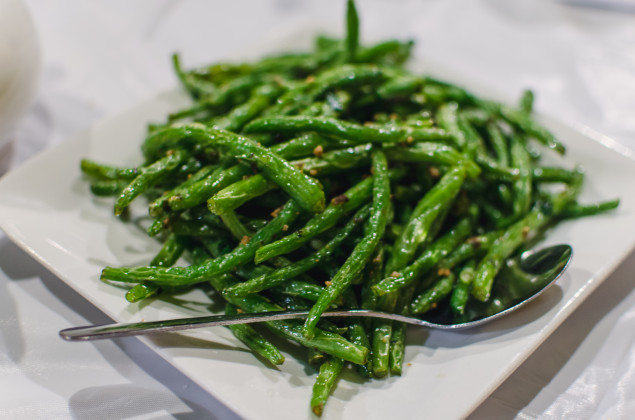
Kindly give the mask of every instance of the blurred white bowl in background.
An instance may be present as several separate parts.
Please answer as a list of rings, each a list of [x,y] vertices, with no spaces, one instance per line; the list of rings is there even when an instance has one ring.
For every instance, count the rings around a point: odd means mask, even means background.
[[[0,0],[0,148],[11,140],[11,134],[15,129],[19,121],[33,101],[37,88],[40,69],[40,50],[37,36],[29,10],[22,0]]]

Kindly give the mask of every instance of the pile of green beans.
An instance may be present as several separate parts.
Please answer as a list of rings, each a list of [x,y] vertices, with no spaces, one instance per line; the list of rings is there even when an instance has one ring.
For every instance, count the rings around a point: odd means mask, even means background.
[[[133,199],[146,195],[152,221],[147,233],[164,243],[158,255],[145,267],[105,267],[100,278],[130,284],[126,299],[133,302],[200,287],[214,290],[211,299],[225,301],[227,313],[310,309],[307,321],[277,321],[258,326],[231,326],[233,334],[267,363],[280,364],[285,358],[263,329],[307,347],[307,360],[320,366],[311,401],[312,411],[320,415],[342,369],[350,363],[367,379],[402,373],[406,328],[388,321],[324,320],[319,315],[331,308],[367,308],[420,316],[449,307],[457,320],[465,320],[471,303],[487,301],[501,267],[512,254],[531,245],[557,222],[615,209],[618,200],[585,206],[576,201],[583,182],[583,170],[541,165],[542,153],[563,154],[566,147],[532,117],[533,93],[525,91],[518,106],[509,106],[479,97],[456,85],[413,73],[405,67],[413,42],[388,41],[367,47],[359,44],[359,22],[354,3],[348,0],[346,36],[343,40],[319,36],[312,52],[277,55],[251,63],[222,63],[185,71],[177,55],[173,59],[177,76],[192,99],[192,106],[168,116],[167,122],[152,125],[142,147],[145,162],[134,168],[118,168],[83,159],[80,166],[94,194],[115,197],[114,214],[125,216]]]

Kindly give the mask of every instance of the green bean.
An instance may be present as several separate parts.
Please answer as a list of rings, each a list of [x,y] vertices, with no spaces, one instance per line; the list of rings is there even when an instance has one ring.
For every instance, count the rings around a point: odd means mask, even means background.
[[[150,265],[160,267],[168,267],[174,265],[186,249],[187,240],[183,237],[172,233],[166,237],[162,247],[155,257],[151,260]]]
[[[348,324],[347,337],[349,341],[362,347],[370,349],[371,345],[364,327],[360,321],[351,320]],[[360,365],[356,365],[357,371],[363,376],[367,378],[372,377],[372,358],[369,357],[366,364]]]
[[[381,42],[369,47],[360,49],[356,56],[357,62],[371,63],[375,63],[389,66],[394,65],[399,65],[409,58],[414,42],[409,40],[405,42],[396,40],[391,40],[387,41]]]
[[[182,69],[180,61],[180,56],[177,54],[173,54],[172,59],[173,67],[179,79],[184,87],[190,94],[195,99],[202,96],[215,95],[219,91],[216,85],[207,81],[203,81],[191,74],[186,73]]]
[[[498,164],[503,167],[509,166],[510,159],[507,140],[496,122],[492,121],[489,121],[486,126],[486,128],[491,146],[494,151],[496,155]]]
[[[543,127],[525,113],[503,105],[494,106],[502,117],[511,124],[519,128],[529,136],[539,141],[549,148],[560,154],[564,154],[566,150],[564,146],[550,131]]]
[[[291,234],[263,247],[256,252],[255,263],[261,263],[272,257],[289,253],[297,249],[314,237],[336,225],[339,220],[347,214],[359,207],[368,201],[372,193],[372,178],[366,178],[342,194],[332,199],[328,207],[320,214],[315,216],[307,222],[305,226]],[[404,177],[405,172],[398,168],[390,169],[389,173],[391,180],[396,181]]]
[[[554,150],[560,154],[564,154],[566,149],[562,143],[556,139],[552,133],[534,120],[525,112],[491,101],[479,98],[464,89],[448,83],[429,77],[425,77],[426,83],[440,87],[443,91],[443,99],[453,100],[457,102],[464,102],[471,105],[475,105],[484,109],[489,113],[501,116],[503,119],[529,136],[534,138],[550,149]]]
[[[256,252],[255,263],[261,263],[275,256],[286,254],[295,250],[317,235],[332,227],[344,216],[362,205],[368,200],[372,193],[373,182],[373,178],[367,178],[349,189],[336,200],[332,201],[323,212],[315,216],[302,228],[270,244],[264,246]]]
[[[534,237],[541,228],[550,220],[540,209],[534,209],[523,218],[509,227],[492,245],[484,258],[478,266],[471,293],[474,297],[480,301],[484,301],[488,300],[495,277],[502,267],[504,262],[519,246],[530,238]]]
[[[356,364],[364,364],[368,357],[368,349],[352,343],[335,333],[316,329],[313,339],[307,339],[302,333],[302,324],[296,321],[269,321],[264,324],[275,334],[299,343],[310,348],[315,348],[325,353],[338,357]],[[256,293],[243,297],[224,296],[227,301],[247,312],[259,312],[278,311],[282,308]],[[226,274],[213,277],[209,281],[215,289],[220,292],[236,283],[231,275]]]
[[[379,150],[375,150],[372,156],[373,184],[373,207],[368,224],[367,231],[362,239],[355,247],[339,270],[324,290],[316,303],[311,309],[303,327],[303,334],[308,337],[313,337],[316,325],[322,312],[327,309],[336,298],[349,286],[353,279],[361,272],[383,236],[388,220],[388,212],[390,205],[390,182],[386,156]]]
[[[323,290],[323,286],[298,280],[290,280],[280,285],[272,288],[274,292],[302,298],[312,302],[317,301],[322,290]]]
[[[316,329],[315,333],[311,339],[308,339],[303,333],[302,325],[296,322],[290,322],[276,321],[269,324],[273,324],[273,331],[284,337],[295,341],[307,347],[313,347],[324,352],[351,362],[357,364],[365,364],[368,357],[368,349],[354,344],[343,338],[337,333]]]
[[[216,108],[229,107],[234,102],[239,102],[254,88],[263,82],[259,74],[248,74],[231,80],[211,94],[203,97],[199,101],[189,108],[173,113],[168,116],[168,121],[173,122],[188,117],[195,116],[203,112],[210,111]]]
[[[316,381],[313,387],[310,405],[314,414],[321,416],[328,397],[335,385],[335,383],[344,366],[344,361],[338,358],[332,357],[321,365]]]
[[[462,111],[462,116],[471,124],[475,127],[482,129],[486,129],[488,124],[492,122],[492,116],[484,110],[479,108],[467,108]]]
[[[226,83],[228,81],[235,78],[252,72],[252,66],[244,63],[215,63],[213,64],[196,68],[188,71],[187,73],[195,77],[218,84]]]
[[[439,263],[439,268],[451,269],[468,259],[475,257],[488,250],[496,239],[502,235],[502,232],[498,231],[491,231],[481,235],[472,236],[468,238]]]
[[[421,77],[408,74],[404,74],[389,80],[380,87],[377,92],[377,95],[384,100],[388,100],[407,97],[420,89],[423,83],[423,79]]]
[[[214,173],[214,171],[219,170],[215,165],[206,165],[190,176],[171,192],[164,194],[149,204],[149,211],[150,215],[156,218],[164,215],[166,211],[170,197],[190,187],[196,183],[205,179]]]
[[[463,88],[451,83],[436,78],[431,76],[424,76],[425,83],[423,88],[430,87],[434,88],[443,95],[442,100],[449,102],[456,102],[463,105],[477,106],[486,110],[487,111],[492,112],[492,108],[496,103],[485,102],[480,98]]]
[[[435,165],[458,166],[463,166],[470,177],[475,178],[480,174],[481,170],[477,164],[466,156],[460,153],[455,149],[447,145],[438,143],[426,142],[421,142],[411,147],[403,147],[385,148],[386,155],[391,160],[406,162],[420,163],[426,163]]]
[[[462,151],[465,151],[467,143],[467,139],[465,137],[465,133],[460,129],[458,121],[458,104],[455,102],[451,102],[441,105],[436,113],[436,117],[438,125],[452,136],[458,149]]]
[[[181,210],[193,207],[204,202],[223,189],[239,181],[244,177],[254,173],[247,165],[235,165],[228,168],[218,167],[216,171],[202,178],[195,176],[193,181],[186,182],[150,204],[150,214],[156,218],[166,210]],[[313,133],[309,133],[283,143],[273,146],[271,150],[286,159],[305,156],[313,152],[316,148],[329,140]]]
[[[314,80],[310,80],[307,85],[307,89],[308,95],[306,99],[313,98],[313,100],[319,99],[329,92],[340,90],[348,89],[364,85],[365,86],[378,84],[386,78],[385,70],[374,65],[360,64],[345,64],[343,65],[334,67],[323,71],[315,76]]]
[[[444,298],[451,293],[455,280],[455,275],[451,272],[449,275],[441,277],[430,289],[416,297],[410,305],[410,313],[415,314],[421,314],[426,312],[434,307]]]
[[[241,240],[246,237],[250,237],[251,233],[247,227],[241,222],[238,217],[234,211],[228,211],[221,215],[220,217],[223,223],[231,233],[236,239]]]
[[[187,158],[187,153],[182,150],[174,150],[171,154],[169,151],[165,157],[146,167],[141,168],[140,172],[120,194],[115,203],[114,209],[115,215],[120,215],[127,206],[139,195],[145,191],[151,186],[172,171]]]
[[[402,369],[405,352],[405,338],[407,327],[404,323],[395,323],[392,328],[390,339],[389,362],[389,370],[392,375],[402,375]]]
[[[523,113],[527,114],[531,114],[533,109],[534,98],[534,94],[533,91],[527,89],[523,91],[520,101],[519,106],[519,108]]]
[[[401,235],[394,244],[392,253],[386,267],[387,272],[391,272],[400,270],[410,262],[420,244],[424,242],[427,237],[430,228],[443,209],[447,207],[456,196],[465,179],[466,172],[462,166],[457,166],[449,170],[443,177],[418,203]]]
[[[527,212],[531,206],[532,194],[532,174],[530,157],[525,148],[524,141],[521,137],[517,136],[512,139],[510,146],[510,156],[512,164],[519,169],[519,178],[512,183],[512,190],[514,198],[512,203],[513,209],[513,219],[517,219]]]
[[[584,169],[580,167],[576,167],[574,174],[573,179],[570,183],[566,184],[564,189],[560,192],[555,194],[551,194],[547,199],[548,203],[544,211],[551,216],[558,216],[569,206],[574,203],[581,190],[584,177]]]
[[[254,352],[267,360],[274,365],[279,365],[283,363],[285,359],[276,346],[257,332],[254,328],[247,324],[236,324],[228,327],[236,337]],[[227,303],[225,313],[228,315],[236,315],[240,311],[233,305]]]
[[[498,207],[493,205],[483,197],[480,197],[474,200],[476,201],[482,210],[482,214],[489,220],[489,224],[493,226],[496,229],[501,229],[510,223],[503,213]]]
[[[144,282],[135,285],[126,292],[125,297],[128,302],[133,303],[149,298],[155,295],[160,292],[160,287],[154,284],[148,282]]]
[[[573,218],[585,217],[600,214],[615,209],[619,206],[620,200],[616,199],[587,205],[582,205],[578,203],[572,203],[564,208],[560,214],[560,217],[568,219]]]
[[[555,167],[550,167],[543,166],[539,167],[534,167],[532,170],[532,179],[536,182],[541,183],[556,182],[560,182],[569,184],[575,181],[577,177],[576,171],[568,170],[563,168]]]
[[[146,231],[150,237],[154,237],[161,233],[168,224],[169,222],[169,218],[167,217],[163,219],[155,219],[146,230]]]
[[[308,83],[301,83],[287,90],[278,100],[276,104],[264,112],[264,116],[287,115],[299,112],[308,107],[327,93],[339,89],[346,89],[357,86],[368,84],[378,83],[384,80],[385,76],[383,72],[375,66],[362,64],[349,64],[328,69],[318,74]]]
[[[384,247],[380,244],[376,250],[372,259],[367,265],[365,275],[367,279],[362,288],[361,295],[361,308],[366,309],[377,309],[378,299],[376,294],[372,291],[371,287],[382,280],[384,271]],[[367,324],[371,324],[369,320]]]
[[[372,145],[363,145],[359,146],[325,153],[320,158],[308,158],[290,162],[304,172],[313,176],[329,174],[360,166],[369,162]],[[246,202],[259,196],[277,187],[274,182],[266,180],[262,175],[256,174],[248,178],[238,181],[218,192],[207,201],[208,209],[215,214],[221,215],[225,212],[236,209]]]
[[[103,164],[87,159],[82,159],[80,165],[81,171],[87,176],[101,180],[128,180],[130,181],[136,177],[139,173],[138,168],[121,168]]]
[[[405,342],[407,329],[407,325],[404,323],[393,323],[390,333],[389,356],[388,365],[390,373],[396,375],[401,375],[402,371],[405,354]],[[403,308],[399,311],[404,315],[409,315],[408,305],[412,301],[415,291],[415,284],[400,291],[394,308]]]
[[[497,187],[496,192],[497,198],[501,205],[505,207],[505,208],[509,208],[513,207],[513,202],[514,198],[512,193],[512,189],[508,184],[504,183],[500,183]],[[522,176],[519,172],[519,178]],[[531,171],[531,168],[528,169]]]
[[[327,50],[326,51],[330,50],[334,48],[340,48],[342,44],[342,40],[338,38],[329,36],[324,34],[319,34],[315,36],[314,41],[315,50],[318,52]]]
[[[355,61],[358,48],[359,38],[359,17],[353,0],[347,0],[346,25],[346,47],[347,59],[350,63]]]
[[[464,152],[469,156],[479,160],[479,161],[488,160],[492,160],[490,156],[487,153],[483,140],[467,118],[466,118],[462,112],[458,114],[458,128],[463,134],[465,141],[465,148]]]
[[[379,283],[372,287],[373,291],[380,296],[389,293],[396,291],[411,284],[432,268],[445,257],[449,255],[468,235],[473,225],[473,218],[469,216],[464,218],[460,221],[447,233],[427,247],[421,255],[411,264],[407,266],[400,272],[395,272],[391,273]]]
[[[390,339],[392,335],[393,325],[393,321],[383,320],[376,320],[373,325],[372,336],[372,370],[375,377],[381,378],[387,375],[389,371],[390,355],[390,348],[391,346]],[[384,303],[382,309],[396,305],[396,299],[394,304]]]
[[[512,182],[518,179],[520,170],[517,168],[500,166],[497,162],[492,159],[484,158],[484,155],[478,154],[474,159],[481,169],[484,175],[485,175],[490,179],[497,181],[501,181]]]
[[[458,108],[450,107],[455,115],[453,117],[452,131],[457,139],[463,144],[462,151],[468,156],[474,159],[482,168],[485,173],[497,176],[512,176],[515,180],[517,168],[512,169],[501,166],[498,162],[489,156],[482,138],[474,128],[468,119],[464,116],[463,112],[458,112]]]
[[[472,259],[465,263],[465,264],[461,269],[458,276],[458,280],[455,286],[450,299],[450,307],[453,312],[458,315],[463,315],[465,312],[465,307],[470,295],[470,289],[476,273],[476,259]]]
[[[268,192],[276,188],[277,184],[268,180],[260,174],[256,174],[252,176],[234,183],[221,190],[208,199],[207,204],[209,211],[222,217],[225,214],[231,212],[246,202]]]
[[[97,196],[102,196],[102,197],[119,195],[125,187],[129,185],[129,182],[124,180],[99,180],[97,181],[92,181],[90,185],[90,189],[91,193]]]
[[[321,249],[305,258],[297,262],[278,269],[271,273],[266,274],[253,278],[246,282],[238,284],[224,291],[224,293],[234,294],[240,296],[264,290],[274,286],[305,272],[323,262],[334,253],[360,222],[364,221],[368,213],[368,206],[364,206],[352,219],[325,245]]]
[[[296,137],[286,142],[277,144],[271,147],[271,150],[286,159],[297,159],[306,157],[314,154],[316,149],[326,151],[326,150],[340,147],[340,145],[332,139],[312,133],[307,133],[297,137]]]
[[[268,294],[272,297],[273,302],[288,310],[300,310],[305,311],[310,308],[310,301],[300,296],[295,296],[291,294],[279,293],[275,288],[271,288]],[[332,333],[342,337],[347,331],[347,327],[340,327],[329,320],[325,319],[319,321],[318,328],[324,331]],[[309,293],[313,295],[313,292]]]
[[[266,84],[257,88],[251,98],[245,103],[234,108],[226,115],[212,121],[213,127],[230,131],[240,131],[243,126],[257,116],[271,104],[281,93],[281,88],[275,84]]]
[[[258,232],[246,243],[242,243],[229,253],[201,264],[184,267],[127,267],[120,268],[106,267],[102,272],[102,279],[127,282],[154,281],[159,284],[176,285],[183,285],[199,283],[214,275],[225,273],[239,265],[244,264],[252,259],[257,249],[282,231],[284,225],[291,223],[300,212],[294,201],[289,201],[276,217]]]
[[[298,77],[305,76],[318,69],[321,65],[314,55],[310,53],[289,53],[285,54],[279,54],[266,57],[259,61],[250,65],[250,72],[265,75],[272,73],[287,77]],[[333,57],[325,54],[328,60]]]
[[[371,345],[364,324],[369,319],[359,318],[348,318],[346,323],[347,327],[346,336],[348,340],[362,347],[370,349]],[[346,307],[355,309],[360,308],[356,294],[356,293],[351,287],[343,293],[343,303]],[[367,378],[372,378],[372,359],[370,356],[365,365],[356,365],[355,367],[358,373]],[[358,277],[363,278],[363,274]]]
[[[246,133],[277,133],[294,134],[313,131],[323,135],[344,139],[358,144],[363,143],[392,143],[420,141],[443,141],[452,139],[446,131],[433,127],[414,128],[410,127],[400,127],[393,125],[361,125],[345,121],[330,118],[299,116],[290,116],[286,117],[271,117],[256,119],[243,128]]]
[[[324,208],[324,193],[317,182],[304,174],[279,156],[249,139],[223,130],[216,130],[193,124],[174,126],[157,132],[150,135],[144,144],[144,149],[148,155],[153,155],[152,151],[173,143],[180,144],[201,143],[225,148],[235,155],[248,160],[254,161],[267,177],[275,182],[293,198],[297,201],[300,206],[307,211],[314,212],[321,212]]]
[[[327,358],[326,354],[315,349],[309,347],[307,355],[307,360],[309,364],[314,365],[322,364]]]
[[[161,249],[149,264],[150,266],[169,267],[175,264],[178,259],[183,253],[186,247],[187,241],[184,237],[171,233],[166,238]],[[152,296],[158,293],[161,289],[156,285],[148,282],[144,282],[136,285],[127,291],[125,296],[127,301],[133,303]]]
[[[443,205],[446,199],[450,199],[454,197],[453,189],[457,191],[462,181],[456,184],[456,172],[461,173],[464,179],[465,173],[460,167],[445,175],[443,182],[439,182],[432,190],[428,192],[413,211],[409,218],[408,225],[415,236],[407,236],[405,228],[392,247],[392,252],[385,269],[386,274],[400,270],[408,263],[417,248],[426,238],[434,236],[436,229],[431,229],[432,222],[442,218],[441,213],[447,213],[447,205]],[[382,377],[387,375],[390,369],[391,340],[393,329],[393,322],[385,320],[376,320],[374,324],[373,337],[373,371],[376,377]],[[389,293],[382,293],[377,305],[380,309],[389,312],[394,311],[400,296],[398,291],[402,286],[400,285]],[[371,286],[373,293],[378,295],[376,287],[381,281]],[[395,347],[395,357],[399,351]],[[440,221],[436,225],[441,226]]]
[[[224,235],[220,225],[206,223],[206,222],[198,220],[187,220],[177,217],[172,219],[168,219],[167,224],[173,232],[183,236],[198,237],[220,236]]]
[[[372,148],[372,144],[361,144],[361,145],[329,151],[315,157],[300,159],[292,162],[293,165],[301,169],[301,170],[314,176],[323,176],[338,173],[347,170],[367,166],[370,162],[370,156]]]
[[[278,55],[267,57],[252,65],[249,71],[265,74],[276,73],[295,78],[308,76],[313,73],[321,71],[323,68],[335,65],[340,62],[344,51],[340,42],[319,48],[313,53],[295,53]]]

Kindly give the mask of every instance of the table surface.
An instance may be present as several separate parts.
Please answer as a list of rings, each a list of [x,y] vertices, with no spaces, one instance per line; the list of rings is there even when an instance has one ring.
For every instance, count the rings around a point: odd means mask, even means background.
[[[179,50],[187,66],[229,58],[276,33],[311,22],[314,27],[340,31],[344,1],[327,0],[139,1],[26,0],[39,33],[44,58],[38,98],[14,134],[12,145],[0,151],[0,174],[9,171],[30,157],[91,126],[95,122],[177,84],[169,63],[170,54]],[[474,81],[504,92],[520,92],[528,86],[536,92],[536,108],[549,116],[614,139],[628,150],[635,149],[635,15],[632,1],[596,1],[476,0],[382,1],[358,1],[363,38],[379,39],[389,37],[417,39],[416,56],[470,76]],[[202,418],[233,419],[237,416],[137,340],[127,339],[83,345],[62,342],[56,331],[70,326],[109,321],[107,317],[0,234],[0,412],[0,418],[136,418]],[[570,317],[474,412],[470,418],[635,418],[635,293],[631,274],[635,268],[635,255],[631,255]],[[574,7],[572,3],[585,3],[586,7]]]

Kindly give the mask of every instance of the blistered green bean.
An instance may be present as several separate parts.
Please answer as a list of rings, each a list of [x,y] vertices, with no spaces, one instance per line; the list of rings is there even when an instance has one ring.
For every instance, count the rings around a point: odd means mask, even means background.
[[[258,277],[253,277],[249,281],[235,285],[224,292],[242,296],[267,289],[285,281],[291,279],[323,262],[333,254],[358,224],[364,221],[368,212],[367,206],[360,211],[326,244],[321,249],[305,258],[295,263],[282,267],[271,273],[264,274]]]
[[[309,313],[303,329],[303,334],[308,337],[312,337],[320,316],[330,305],[351,283],[354,278],[361,272],[382,238],[388,221],[388,213],[390,206],[390,181],[386,156],[379,150],[375,150],[372,155],[373,183],[372,193],[373,197],[373,206],[364,237],[356,246],[334,277],[330,281]]]
[[[191,124],[187,125],[175,126],[151,134],[144,144],[145,154],[152,155],[154,150],[161,149],[169,145],[181,145],[186,146],[196,144],[202,144],[224,148],[240,158],[255,162],[265,175],[280,186],[284,190],[304,209],[311,212],[321,212],[324,208],[325,200],[323,191],[315,180],[307,176],[278,155],[249,139],[224,130],[210,129],[200,125]]]
[[[471,217],[466,217],[456,224],[454,228],[427,247],[425,251],[411,264],[407,266],[400,272],[392,272],[384,279],[372,288],[375,293],[379,295],[393,292],[413,283],[456,248],[467,236],[472,229],[473,221]]]
[[[138,267],[122,268],[106,267],[102,272],[102,279],[127,282],[153,281],[159,284],[176,285],[196,284],[206,280],[211,276],[228,272],[237,266],[249,262],[253,257],[257,249],[280,233],[285,225],[290,224],[301,211],[294,201],[289,201],[276,217],[247,241],[243,241],[231,252],[205,262],[201,264],[184,267]]]
[[[276,346],[256,331],[255,331],[253,327],[247,324],[236,324],[228,327],[236,337],[255,353],[259,355],[275,365],[281,365],[285,359]],[[227,304],[225,312],[228,315],[234,315],[238,314],[238,308],[231,304]]]
[[[401,127],[393,125],[377,125],[373,124],[363,125],[335,119],[318,117],[296,116],[271,117],[254,120],[245,127],[245,133],[278,133],[295,134],[313,131],[323,135],[332,136],[360,144],[369,142],[378,143],[390,143],[428,141],[446,141],[453,138],[445,131],[435,127],[429,127],[417,128],[406,126]]]
[[[134,199],[172,171],[187,158],[187,153],[183,150],[174,150],[152,164],[141,169],[140,172],[121,193],[117,199],[114,206],[114,211],[116,215],[120,215],[123,211]]]

